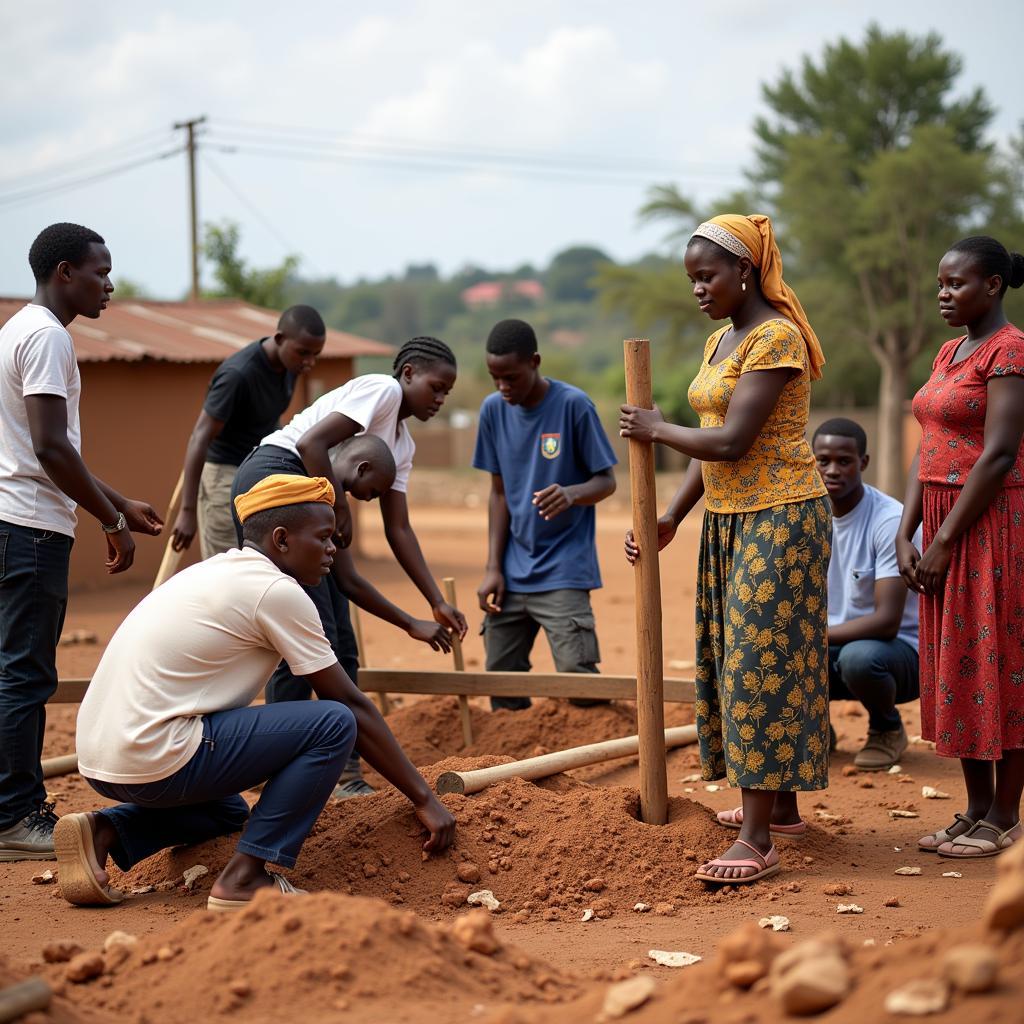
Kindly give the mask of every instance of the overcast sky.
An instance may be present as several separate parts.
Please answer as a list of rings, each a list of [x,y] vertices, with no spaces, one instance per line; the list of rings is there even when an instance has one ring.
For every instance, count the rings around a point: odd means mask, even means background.
[[[204,114],[210,118],[198,165],[201,220],[236,220],[242,225],[244,257],[260,266],[295,252],[306,275],[375,276],[429,260],[447,271],[469,262],[500,268],[545,261],[570,243],[595,243],[622,260],[657,247],[664,228],[637,225],[636,211],[650,182],[675,181],[687,192],[707,198],[739,186],[750,156],[752,119],[761,111],[760,85],[841,36],[859,39],[870,21],[920,34],[935,29],[964,58],[963,91],[981,85],[999,110],[992,137],[1003,141],[1024,119],[1020,61],[1024,6],[1014,0],[971,6],[944,2],[735,0],[725,3],[524,0],[502,5],[436,0],[377,0],[376,4],[229,2],[38,4],[0,0],[2,88],[0,119],[0,295],[27,295],[32,289],[25,254],[37,230],[54,220],[75,220],[101,231],[112,249],[115,270],[159,297],[180,298],[189,282],[186,159],[178,153],[69,190],[58,187],[167,152],[180,143],[171,123]]]

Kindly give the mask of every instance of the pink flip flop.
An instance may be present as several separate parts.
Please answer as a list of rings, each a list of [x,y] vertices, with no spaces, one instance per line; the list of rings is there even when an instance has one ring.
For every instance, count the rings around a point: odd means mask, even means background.
[[[743,813],[742,806],[734,809],[718,812],[716,816],[719,824],[725,827],[738,830],[742,827],[743,819]],[[804,821],[789,825],[770,825],[770,832],[781,836],[800,837],[806,833],[808,824]]]
[[[711,884],[724,885],[739,885],[752,883],[775,874],[781,869],[778,853],[773,845],[766,854],[762,854],[752,845],[741,839],[737,839],[737,843],[746,847],[754,854],[754,859],[739,859],[733,860],[717,858],[703,865],[693,876],[697,879]],[[752,868],[756,873],[739,877],[725,878],[707,874],[706,869],[714,867],[743,868]]]

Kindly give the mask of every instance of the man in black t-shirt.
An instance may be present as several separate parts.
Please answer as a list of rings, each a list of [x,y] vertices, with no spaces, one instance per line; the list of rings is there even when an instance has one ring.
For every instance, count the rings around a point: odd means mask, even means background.
[[[253,342],[224,361],[214,373],[203,406],[189,440],[184,464],[181,508],[172,530],[172,548],[181,552],[190,546],[198,528],[202,559],[238,546],[231,511],[231,488],[238,466],[261,439],[279,428],[279,419],[291,401],[297,376],[312,369],[325,343],[326,328],[320,314],[310,306],[296,305],[283,312],[274,335]]]

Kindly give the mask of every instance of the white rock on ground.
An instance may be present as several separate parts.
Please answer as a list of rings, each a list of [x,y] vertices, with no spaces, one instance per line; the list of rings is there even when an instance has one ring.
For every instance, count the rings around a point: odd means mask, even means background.
[[[647,1002],[657,987],[655,979],[649,975],[640,975],[610,986],[605,995],[599,1020],[618,1019]]]
[[[482,890],[469,894],[466,899],[466,904],[482,906],[492,911],[496,910],[500,907],[500,903],[495,897],[491,890]]]
[[[782,915],[772,915],[772,916],[761,918],[758,923],[760,928],[769,928],[774,932],[785,932],[790,930],[790,922],[788,918]]]
[[[683,951],[669,951],[650,949],[647,956],[660,966],[677,967],[683,967],[690,966],[701,961],[703,957]]]
[[[886,1012],[896,1015],[915,1016],[925,1016],[942,1012],[948,1007],[950,998],[949,985],[943,979],[917,979],[889,993],[886,997],[884,1005]]]

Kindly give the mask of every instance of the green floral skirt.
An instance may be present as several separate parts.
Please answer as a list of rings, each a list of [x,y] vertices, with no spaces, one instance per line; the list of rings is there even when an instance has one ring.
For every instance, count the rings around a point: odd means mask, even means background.
[[[704,781],[726,778],[731,786],[776,791],[820,790],[828,787],[828,745],[827,575],[831,544],[831,512],[827,497],[822,497],[747,513],[705,513],[696,596],[696,713]]]

